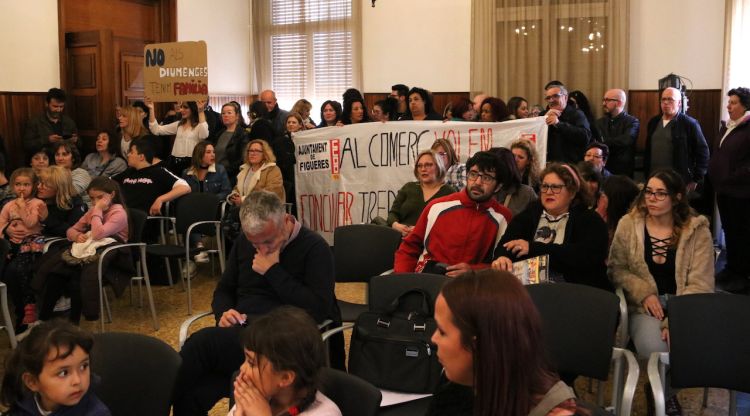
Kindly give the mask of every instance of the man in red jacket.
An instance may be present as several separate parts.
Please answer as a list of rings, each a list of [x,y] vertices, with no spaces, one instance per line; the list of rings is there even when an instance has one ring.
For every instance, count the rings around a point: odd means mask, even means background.
[[[503,180],[497,176],[501,171],[499,158],[489,152],[484,151],[477,153],[467,161],[467,184],[464,190],[434,200],[426,206],[412,232],[405,237],[395,255],[394,272],[442,272],[451,277],[457,276],[472,269],[480,269],[489,267],[494,249],[503,234],[512,215],[510,211],[495,200],[494,195],[500,191]]]

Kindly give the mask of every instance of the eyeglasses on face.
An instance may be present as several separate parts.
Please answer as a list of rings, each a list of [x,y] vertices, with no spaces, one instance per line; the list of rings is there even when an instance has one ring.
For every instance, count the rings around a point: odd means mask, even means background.
[[[598,159],[603,159],[603,155],[587,153],[586,155],[585,153],[585,157],[593,158]]]
[[[554,184],[544,183],[540,185],[540,192],[545,193],[560,194],[562,190],[565,186],[564,184]]]
[[[420,163],[416,165],[417,169],[423,169],[421,168],[429,169],[435,166],[435,164],[433,163]]]
[[[607,103],[614,102],[618,102],[621,100],[613,98],[609,98],[605,97],[604,99],[603,97],[603,102]]]
[[[558,99],[560,99],[562,95],[560,94],[553,94],[544,97],[545,101],[550,101]]]
[[[646,198],[652,198],[656,200],[657,201],[662,201],[666,199],[666,197],[670,195],[669,192],[663,191],[654,191],[648,188],[646,188],[643,192]]]
[[[472,170],[468,172],[467,176],[468,180],[475,181],[479,180],[483,183],[489,183],[497,180],[496,179],[495,177],[487,174],[483,174]]]

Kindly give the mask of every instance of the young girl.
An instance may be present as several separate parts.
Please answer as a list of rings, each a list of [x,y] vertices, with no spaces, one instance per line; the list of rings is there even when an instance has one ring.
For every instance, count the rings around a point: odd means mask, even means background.
[[[15,349],[6,361],[4,374],[0,391],[0,402],[9,409],[8,415],[37,416],[45,415],[56,416],[70,415],[91,416],[109,416],[111,411],[89,390],[91,376],[89,362],[89,353],[93,344],[93,336],[66,322],[58,321],[44,323],[34,328],[26,340]]]
[[[37,179],[34,171],[30,168],[18,168],[11,176],[11,182],[16,198],[5,205],[0,212],[0,231],[10,244],[10,251],[7,259],[8,263],[5,273],[5,280],[14,303],[17,317],[23,317],[20,324],[26,325],[37,321],[34,294],[30,287],[31,267],[36,258],[43,251],[42,222],[46,219],[48,212],[44,202],[36,197]]]
[[[306,416],[342,416],[335,403],[317,390],[319,370],[325,366],[326,351],[315,322],[304,310],[290,306],[281,306],[252,322],[244,334],[245,361],[240,368],[240,372],[234,383],[234,397],[236,403],[227,416],[267,416],[283,414]]]
[[[74,225],[67,230],[67,239],[73,243],[73,247],[61,254],[55,254],[55,258],[42,259],[35,281],[35,287],[41,287],[42,297],[40,319],[45,320],[51,318],[56,300],[61,296],[68,285],[71,298],[71,321],[78,322],[81,312],[87,320],[97,320],[99,315],[98,258],[84,259],[78,252],[83,247],[75,245],[95,245],[97,253],[110,244],[128,242],[128,216],[117,182],[102,176],[93,179],[87,191],[93,205],[88,212]],[[132,261],[128,249],[124,249],[120,252],[108,254],[102,268],[107,271],[106,278],[112,283],[119,296],[128,280],[121,277],[119,271],[124,268],[126,272],[132,272]],[[107,242],[102,240],[107,238],[112,239]]]

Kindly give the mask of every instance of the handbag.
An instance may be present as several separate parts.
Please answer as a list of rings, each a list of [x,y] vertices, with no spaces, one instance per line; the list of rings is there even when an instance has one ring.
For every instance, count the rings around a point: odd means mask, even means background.
[[[409,393],[432,393],[439,382],[442,368],[437,359],[436,346],[431,343],[430,339],[436,328],[436,323],[432,316],[432,299],[428,293],[420,289],[411,289],[398,296],[391,304],[387,310],[381,312],[373,311],[362,313],[356,320],[350,345],[349,372],[380,388]],[[407,298],[419,296],[422,304],[417,307],[408,307]]]

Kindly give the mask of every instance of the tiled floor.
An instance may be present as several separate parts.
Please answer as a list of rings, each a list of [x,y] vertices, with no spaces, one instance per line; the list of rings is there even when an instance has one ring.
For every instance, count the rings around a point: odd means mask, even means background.
[[[142,333],[160,338],[177,349],[179,325],[188,317],[186,293],[178,285],[174,287],[158,286],[153,288],[159,322],[161,327],[158,331],[154,331],[148,307],[140,308],[130,305],[128,293],[120,299],[116,299],[112,302],[113,322],[105,325],[106,331],[121,331]],[[709,394],[708,407],[701,412],[702,389],[687,389],[680,392],[680,398],[685,410],[685,415],[727,415],[728,395],[726,391],[712,389]],[[198,275],[192,282],[193,303],[194,313],[209,310],[212,294],[218,278],[218,269],[212,277],[210,264],[199,265]],[[353,283],[337,285],[336,291],[339,298],[355,302],[362,302],[364,297],[364,285]],[[634,405],[634,415],[645,415],[645,400],[642,387],[646,379],[645,371],[641,371],[641,375]],[[594,402],[597,395],[587,393],[588,384],[587,380],[578,380],[575,390],[587,400]],[[4,332],[0,336],[0,358],[4,359],[10,350]],[[225,415],[227,410],[227,401],[222,401],[214,408],[210,415]],[[98,322],[82,322],[82,327],[96,333],[99,329]],[[201,320],[201,325],[205,326],[214,324],[212,319]],[[610,384],[605,384],[606,390]]]

